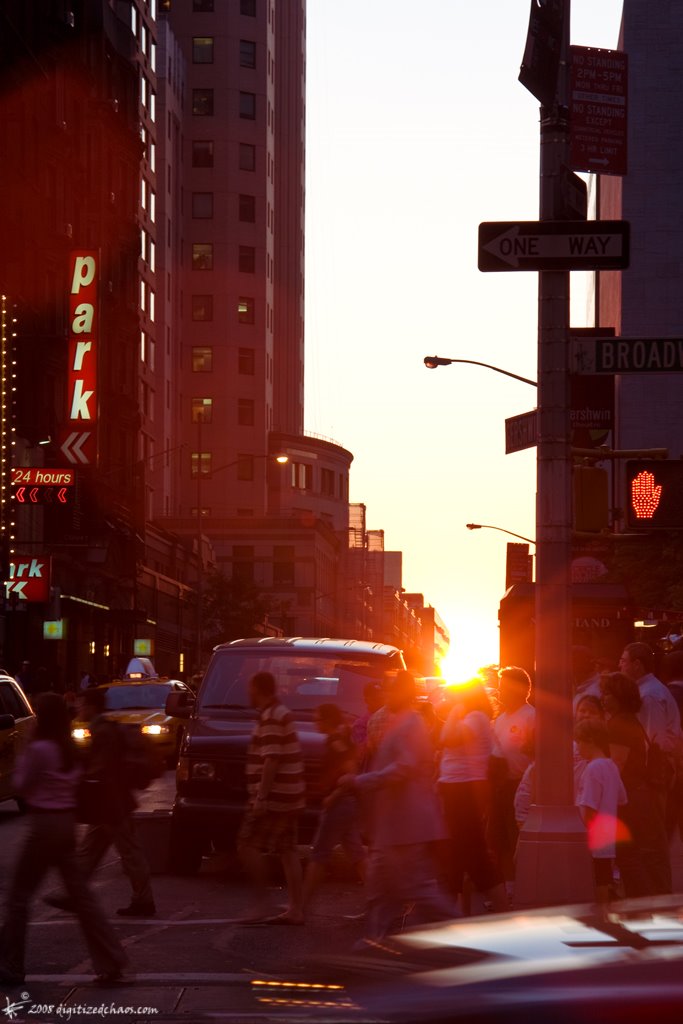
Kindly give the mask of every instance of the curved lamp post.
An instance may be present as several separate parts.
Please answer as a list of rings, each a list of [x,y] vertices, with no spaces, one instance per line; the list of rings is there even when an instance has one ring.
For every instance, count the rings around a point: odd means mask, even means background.
[[[537,382],[528,378],[524,377],[491,364],[473,360],[435,356],[426,356],[423,361],[426,367],[431,369],[456,363],[460,363],[484,367],[532,386],[537,387]]]
[[[465,525],[468,530],[489,529],[495,530],[517,538],[533,545],[536,546],[536,541],[532,539],[514,532],[495,526],[487,524],[469,523]]]

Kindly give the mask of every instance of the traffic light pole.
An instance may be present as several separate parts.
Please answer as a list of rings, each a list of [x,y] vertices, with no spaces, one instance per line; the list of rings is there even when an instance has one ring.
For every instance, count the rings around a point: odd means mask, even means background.
[[[515,905],[519,907],[557,904],[594,899],[594,886],[585,830],[574,801],[573,772],[573,742],[571,600],[572,466],[570,439],[569,351],[569,272],[543,271],[539,273],[537,495],[537,568],[535,589],[536,737],[535,800],[518,841]],[[552,108],[541,107],[540,182],[540,221],[560,219],[560,179],[568,158],[569,132],[568,124],[570,0],[565,0],[561,55],[556,101]]]

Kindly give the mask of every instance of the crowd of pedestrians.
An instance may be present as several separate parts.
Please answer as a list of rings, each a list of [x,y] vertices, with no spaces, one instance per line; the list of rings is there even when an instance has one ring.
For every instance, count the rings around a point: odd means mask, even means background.
[[[316,888],[323,879],[335,846],[341,846],[365,883],[365,941],[378,941],[405,921],[431,920],[471,913],[473,892],[488,910],[503,911],[514,905],[515,856],[519,832],[535,800],[534,709],[531,679],[522,667],[500,669],[496,693],[479,681],[446,690],[443,704],[429,707],[418,701],[414,678],[405,670],[365,690],[367,714],[350,724],[337,706],[325,703],[316,710],[316,725],[326,738],[320,785],[322,812],[304,880],[283,860],[290,895],[287,910],[275,916],[260,902],[246,920],[303,925]],[[645,643],[631,643],[625,647],[618,666],[591,658],[584,649],[574,650],[574,799],[586,826],[588,845],[593,858],[596,900],[671,893],[670,839],[672,826],[680,821],[682,722],[673,689],[654,676],[654,654]],[[239,845],[246,866],[268,851],[281,853],[284,833],[286,857],[295,857],[297,816],[304,805],[303,760],[293,720],[278,701],[276,679],[269,677],[265,694],[253,700],[260,713],[248,759],[251,799]],[[677,674],[683,698],[683,659],[669,669]],[[265,893],[265,867],[251,874]],[[287,788],[289,807],[274,798]]]
[[[321,814],[305,873],[299,856],[297,824],[307,800],[303,755],[293,716],[279,700],[275,676],[261,671],[250,682],[250,700],[258,715],[246,757],[248,803],[237,839],[238,855],[253,886],[253,904],[239,922],[302,926],[337,846],[343,849],[365,891],[363,943],[376,943],[406,922],[433,921],[471,913],[473,892],[494,912],[513,906],[516,840],[535,800],[534,709],[531,679],[522,667],[505,667],[497,673],[497,691],[479,681],[445,690],[442,704],[419,702],[414,676],[404,670],[365,686],[366,713],[351,722],[335,703],[320,704],[314,722],[325,740],[317,783]],[[683,651],[664,660],[665,685],[654,673],[655,655],[646,643],[627,644],[617,667],[592,660],[583,649],[574,651],[574,790],[593,860],[596,900],[671,893],[670,837],[683,821],[683,743],[679,705],[683,700]],[[36,730],[18,763],[14,786],[29,810],[26,837],[10,882],[0,940],[0,982],[22,983],[30,900],[52,866],[61,873],[65,893],[46,897],[49,903],[76,913],[98,979],[107,982],[121,977],[127,959],[87,881],[107,848],[114,844],[131,884],[131,903],[117,912],[125,917],[155,914],[149,869],[133,825],[134,794],[122,788],[117,728],[102,716],[102,690],[84,688],[81,710],[91,729],[91,755],[84,765],[72,741],[70,708],[62,695],[47,692],[36,698]],[[103,786],[103,819],[90,825],[80,847],[76,847],[77,796],[83,777],[97,778]],[[268,855],[280,857],[289,901],[278,913],[269,904]]]

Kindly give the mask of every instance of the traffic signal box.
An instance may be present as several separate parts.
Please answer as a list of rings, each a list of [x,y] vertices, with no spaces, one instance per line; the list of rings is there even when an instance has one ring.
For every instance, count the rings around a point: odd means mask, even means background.
[[[593,466],[573,466],[574,530],[579,532],[598,533],[609,528],[608,474],[606,470]]]
[[[629,529],[683,529],[683,460],[649,460],[630,460],[626,462],[625,502],[627,514],[627,525]]]

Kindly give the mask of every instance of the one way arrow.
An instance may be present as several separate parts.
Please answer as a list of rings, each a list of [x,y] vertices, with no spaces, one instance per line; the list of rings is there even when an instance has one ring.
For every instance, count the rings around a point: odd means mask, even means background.
[[[620,221],[552,221],[526,222],[493,222],[480,224],[478,266],[481,271],[554,271],[623,269],[629,265],[629,223]]]

